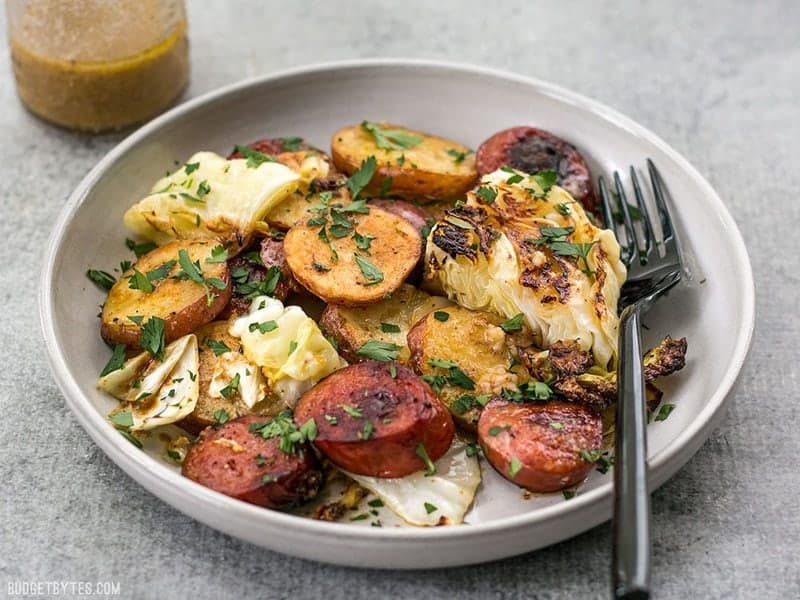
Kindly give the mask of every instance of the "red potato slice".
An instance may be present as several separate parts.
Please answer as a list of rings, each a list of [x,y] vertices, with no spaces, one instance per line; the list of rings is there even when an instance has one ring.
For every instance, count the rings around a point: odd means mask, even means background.
[[[302,397],[295,410],[295,421],[302,424],[313,418],[318,428],[314,446],[340,468],[356,474],[385,478],[401,477],[427,468],[428,460],[435,461],[448,451],[454,435],[454,425],[447,409],[434,395],[428,385],[405,366],[375,361],[369,361],[347,367],[330,375]]]
[[[101,314],[101,335],[107,342],[138,346],[141,338],[141,325],[134,321],[146,322],[155,316],[164,321],[164,332],[166,344],[179,338],[214,320],[231,298],[230,276],[226,262],[212,262],[212,249],[220,244],[209,241],[188,241],[182,240],[170,243],[155,249],[140,258],[134,266],[123,274],[110,290]],[[198,264],[203,279],[213,279],[224,284],[224,289],[219,289],[210,284],[204,286],[189,279],[176,279],[172,277],[182,270],[178,262],[181,249],[185,251],[192,262]],[[151,280],[152,291],[130,288],[130,278],[134,276],[134,269],[146,277],[171,261],[176,262],[161,278]]]

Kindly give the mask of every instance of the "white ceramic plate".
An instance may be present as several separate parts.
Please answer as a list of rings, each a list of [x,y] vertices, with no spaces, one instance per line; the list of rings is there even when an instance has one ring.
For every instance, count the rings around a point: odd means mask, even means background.
[[[125,208],[142,196],[162,173],[200,149],[226,153],[233,145],[264,137],[300,135],[319,147],[328,148],[331,134],[344,124],[383,119],[455,139],[475,149],[488,135],[512,125],[542,126],[579,146],[597,175],[643,163],[650,156],[660,168],[680,214],[684,236],[693,250],[695,285],[680,288],[659,303],[645,320],[650,329],[645,341],[653,343],[668,333],[689,338],[688,365],[664,383],[667,400],[677,406],[669,419],[649,427],[650,480],[653,488],[663,483],[694,455],[715,424],[747,354],[754,320],[754,290],[748,257],[738,230],[717,194],[687,161],[649,131],[603,105],[544,82],[484,69],[431,62],[380,60],[312,66],[230,86],[181,105],[135,132],[101,160],[73,193],[56,224],[47,251],[40,298],[41,318],[47,349],[56,380],[81,424],[113,461],[148,490],[185,513],[219,530],[277,551],[321,561],[362,567],[427,568],[482,562],[536,549],[572,536],[611,518],[611,475],[592,474],[574,499],[564,500],[560,493],[523,499],[520,490],[485,468],[485,479],[466,525],[434,528],[371,527],[358,523],[327,523],[263,509],[218,494],[184,478],[163,460],[157,444],[140,452],[113,429],[105,417],[115,403],[95,388],[96,377],[110,354],[99,338],[97,307],[104,297],[83,275],[88,267],[111,270],[127,254],[122,216]]]

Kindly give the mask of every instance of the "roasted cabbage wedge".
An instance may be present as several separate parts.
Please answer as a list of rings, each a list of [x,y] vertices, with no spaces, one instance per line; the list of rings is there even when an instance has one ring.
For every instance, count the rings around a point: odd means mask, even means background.
[[[124,223],[129,229],[142,238],[161,245],[176,239],[215,239],[224,242],[232,251],[244,247],[258,224],[268,212],[297,189],[301,176],[290,168],[278,162],[266,161],[259,163],[250,159],[226,159],[211,152],[200,152],[192,156],[186,164],[173,173],[159,180],[153,187],[151,193],[131,207],[124,215]]]
[[[427,239],[425,263],[425,281],[432,289],[441,290],[452,300],[466,308],[491,311],[509,319],[522,312],[529,328],[539,337],[539,345],[546,348],[558,340],[575,340],[581,349],[592,351],[595,364],[613,370],[617,354],[617,305],[626,270],[619,257],[620,249],[613,232],[595,227],[581,206],[562,188],[546,185],[542,178],[504,168],[485,176],[478,187],[467,194],[466,204],[448,211],[432,228]]]

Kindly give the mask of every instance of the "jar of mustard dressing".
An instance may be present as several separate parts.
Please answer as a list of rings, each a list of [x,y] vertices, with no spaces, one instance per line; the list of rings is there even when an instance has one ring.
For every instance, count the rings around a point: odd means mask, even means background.
[[[187,85],[189,69],[184,0],[7,0],[9,36],[14,73],[20,98],[31,111],[45,119],[65,127],[94,132],[121,128],[145,121],[167,108]]]

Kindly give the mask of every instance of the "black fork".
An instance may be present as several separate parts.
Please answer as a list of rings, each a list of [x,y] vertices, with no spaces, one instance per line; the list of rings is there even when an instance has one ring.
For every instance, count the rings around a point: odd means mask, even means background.
[[[628,278],[621,291],[620,304],[621,309],[618,356],[618,398],[616,412],[613,585],[614,598],[650,598],[650,507],[647,480],[646,403],[641,332],[641,317],[663,293],[680,281],[683,272],[678,241],[667,204],[664,182],[653,162],[648,158],[647,163],[662,240],[656,239],[652,220],[634,166],[629,169],[636,205],[629,204],[620,176],[615,171],[614,179],[624,240],[621,244],[621,258],[628,268]],[[604,178],[600,177],[598,181],[604,216],[608,228],[615,229],[615,213],[610,192]],[[631,206],[638,210],[638,220],[632,217]],[[634,220],[642,224],[637,230]]]

